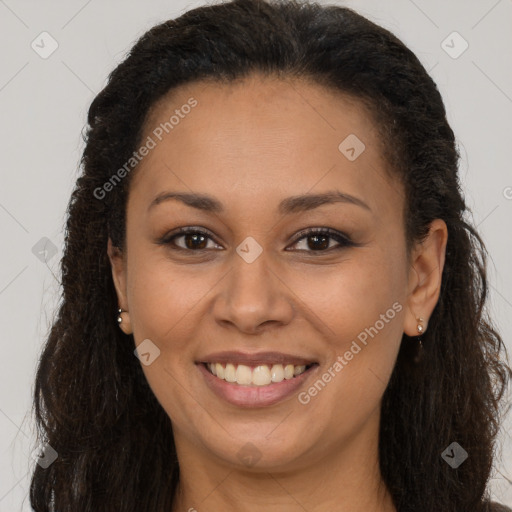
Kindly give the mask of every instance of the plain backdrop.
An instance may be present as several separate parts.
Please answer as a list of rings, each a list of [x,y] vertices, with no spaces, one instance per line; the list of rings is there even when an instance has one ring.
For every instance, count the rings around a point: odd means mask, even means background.
[[[34,445],[30,407],[36,361],[59,300],[58,277],[67,202],[77,176],[82,147],[81,134],[90,102],[106,83],[107,75],[123,58],[130,46],[150,27],[206,2],[178,0],[125,1],[116,0],[46,1],[0,0],[0,219],[1,237],[0,268],[0,318],[1,324],[0,383],[0,512],[30,511],[27,497]],[[512,0],[367,0],[340,2],[333,1],[324,3],[346,5],[395,33],[412,49],[437,83],[446,104],[449,121],[457,136],[462,157],[460,169],[468,204],[489,251],[490,310],[508,347],[512,352],[512,274],[511,259],[512,175],[510,164],[512,104]],[[512,421],[509,416],[501,434],[502,458],[496,465],[490,487],[496,500],[512,506]],[[46,246],[47,263],[39,256],[41,247]]]

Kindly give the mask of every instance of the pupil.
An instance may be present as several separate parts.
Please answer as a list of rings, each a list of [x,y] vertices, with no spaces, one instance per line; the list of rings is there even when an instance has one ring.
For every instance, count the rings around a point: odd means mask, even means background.
[[[323,249],[328,248],[329,243],[328,241],[328,237],[324,235],[311,235],[311,236],[307,238],[315,240],[316,241],[312,244],[308,243],[308,247],[313,250]],[[319,239],[323,239],[323,242],[320,247],[312,247]]]
[[[198,234],[189,234],[187,235],[186,236],[186,244],[187,248],[192,249],[201,249],[206,248],[202,246],[200,247],[194,242],[197,242],[199,238],[203,238],[203,244],[205,239],[204,235]],[[191,238],[194,240],[190,243],[189,244]]]
[[[308,237],[308,247],[313,250],[327,249],[329,245],[328,237],[324,235],[312,235]],[[204,235],[198,234],[188,234],[185,236],[187,248],[192,249],[201,249],[205,248],[204,243],[205,239]],[[312,239],[313,243],[309,243]],[[199,244],[197,243],[199,240]]]

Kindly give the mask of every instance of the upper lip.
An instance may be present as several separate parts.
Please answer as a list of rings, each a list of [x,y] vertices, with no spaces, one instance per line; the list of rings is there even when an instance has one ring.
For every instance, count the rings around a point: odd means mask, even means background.
[[[287,364],[300,365],[308,365],[317,362],[311,358],[306,358],[292,354],[271,351],[252,353],[246,353],[238,351],[223,351],[209,354],[199,359],[198,363],[226,363],[242,364],[250,366],[255,365]]]

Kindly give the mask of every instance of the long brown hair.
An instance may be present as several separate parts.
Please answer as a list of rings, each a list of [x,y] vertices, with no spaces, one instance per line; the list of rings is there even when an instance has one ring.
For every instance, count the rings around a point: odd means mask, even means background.
[[[307,79],[355,97],[369,108],[383,139],[383,153],[405,190],[407,248],[425,236],[431,221],[439,217],[447,223],[449,234],[440,296],[423,339],[425,354],[420,364],[411,364],[406,334],[393,373],[383,398],[379,450],[381,472],[399,511],[486,511],[486,487],[493,461],[494,442],[500,420],[500,401],[512,372],[500,356],[505,347],[485,308],[488,290],[485,246],[469,220],[458,176],[458,149],[437,87],[413,53],[394,35],[347,8],[289,1],[238,0],[194,9],[153,28],[143,35],[109,77],[108,83],[90,105],[81,173],[69,203],[62,264],[62,301],[41,356],[35,383],[34,410],[40,438],[58,452],[58,457],[46,470],[36,464],[31,481],[30,500],[35,512],[170,511],[179,471],[170,420],[154,396],[133,353],[134,339],[121,333],[116,322],[117,302],[107,252],[108,237],[122,249],[125,235],[126,198],[133,172],[100,199],[97,191],[127,162],[141,142],[142,128],[150,107],[173,87],[208,78],[228,82],[254,72]],[[470,456],[457,470],[449,466],[439,454],[455,440]]]

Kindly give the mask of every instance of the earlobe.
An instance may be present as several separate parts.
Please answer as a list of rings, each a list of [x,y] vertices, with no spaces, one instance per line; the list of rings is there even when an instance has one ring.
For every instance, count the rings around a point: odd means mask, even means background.
[[[412,336],[418,336],[418,318],[423,319],[422,332],[427,331],[428,321],[438,301],[440,295],[448,235],[448,230],[445,222],[441,219],[435,219],[430,226],[429,232],[425,240],[417,245],[414,250],[409,275],[409,293],[407,301],[407,311],[404,329],[405,334]]]

